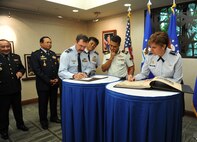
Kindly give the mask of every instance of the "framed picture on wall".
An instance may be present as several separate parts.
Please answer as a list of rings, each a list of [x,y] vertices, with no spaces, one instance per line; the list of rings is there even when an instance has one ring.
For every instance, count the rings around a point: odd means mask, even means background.
[[[32,79],[35,79],[35,72],[34,74],[33,70],[30,65],[31,54],[24,54],[25,65],[26,71],[26,79],[30,79],[28,80]]]
[[[13,41],[9,41],[11,45],[11,53],[15,53],[14,48],[14,42]]]
[[[106,30],[108,31],[103,31],[102,34],[102,49],[103,53],[109,52],[110,50],[110,40],[111,36],[112,36],[116,35],[117,31],[115,30]]]

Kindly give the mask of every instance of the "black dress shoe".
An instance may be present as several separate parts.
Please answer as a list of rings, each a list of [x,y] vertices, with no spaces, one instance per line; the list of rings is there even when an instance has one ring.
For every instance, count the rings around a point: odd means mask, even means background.
[[[28,131],[29,129],[24,125],[20,125],[18,126],[17,127],[17,128],[23,131]]]
[[[58,118],[54,119],[49,120],[52,122],[58,123],[61,123],[61,120]]]
[[[44,130],[48,129],[48,122],[41,122],[41,126]]]
[[[0,132],[1,136],[1,138],[6,140],[7,139],[9,138],[8,133],[9,132]]]

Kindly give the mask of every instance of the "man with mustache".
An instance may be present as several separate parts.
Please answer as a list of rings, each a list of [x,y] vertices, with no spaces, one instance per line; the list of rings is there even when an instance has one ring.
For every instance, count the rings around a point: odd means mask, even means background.
[[[62,80],[67,78],[71,78],[79,80],[88,76],[92,69],[91,69],[89,65],[88,54],[84,52],[85,49],[88,44],[88,38],[86,35],[80,34],[76,36],[76,44],[71,47],[63,52],[60,57],[60,65],[58,74],[59,76]]]
[[[110,40],[110,53],[104,55],[103,63],[101,67],[103,72],[107,71],[108,73],[108,75],[110,75],[118,77],[122,80],[125,80],[127,77],[127,75],[133,75],[134,73],[134,68],[133,63],[130,57],[130,54],[126,51],[122,50],[122,51],[119,49],[121,41],[121,38],[117,35],[113,36],[112,36]]]

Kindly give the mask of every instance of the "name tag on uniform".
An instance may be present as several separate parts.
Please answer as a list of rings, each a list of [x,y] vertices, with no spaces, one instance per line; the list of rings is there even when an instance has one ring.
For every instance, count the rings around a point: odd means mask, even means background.
[[[84,58],[83,57],[82,62],[88,62],[86,58]]]
[[[43,54],[41,57],[41,60],[46,60],[47,59]]]
[[[154,65],[149,65],[149,66],[153,67],[157,67]]]

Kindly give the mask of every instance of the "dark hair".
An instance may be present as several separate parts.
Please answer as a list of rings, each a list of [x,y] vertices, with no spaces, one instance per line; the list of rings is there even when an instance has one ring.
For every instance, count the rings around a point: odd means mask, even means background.
[[[111,37],[110,40],[119,44],[119,46],[121,42],[121,38],[117,35],[115,35]]]
[[[166,45],[167,48],[169,44],[169,37],[167,33],[165,32],[155,32],[155,33],[151,35],[149,41],[148,42],[149,46],[151,43],[154,43],[161,46]]]
[[[88,37],[86,35],[80,34],[78,36],[77,34],[76,41],[79,42],[81,40],[85,41],[83,42],[88,42]]]
[[[99,40],[97,38],[93,37],[89,37],[88,42],[92,41],[91,40],[95,42],[97,46],[99,44]]]
[[[51,38],[47,36],[44,36],[40,38],[40,43],[43,43],[45,38],[49,38],[51,41]]]

